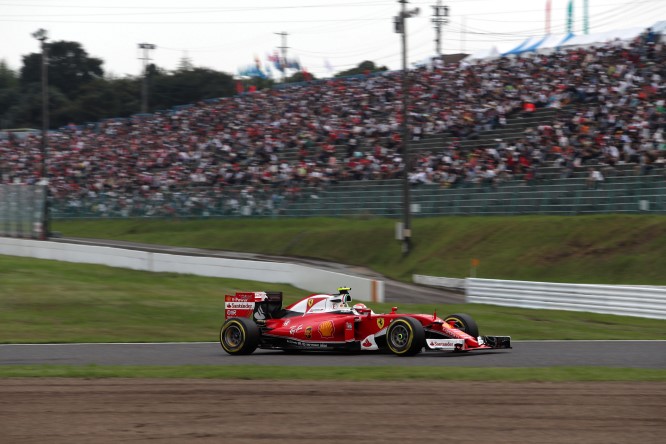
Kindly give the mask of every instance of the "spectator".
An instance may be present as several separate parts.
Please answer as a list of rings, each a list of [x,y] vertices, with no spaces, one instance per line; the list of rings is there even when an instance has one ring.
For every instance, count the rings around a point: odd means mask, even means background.
[[[600,185],[604,180],[602,173],[596,168],[591,167],[588,169],[587,186],[588,189],[598,189]]]

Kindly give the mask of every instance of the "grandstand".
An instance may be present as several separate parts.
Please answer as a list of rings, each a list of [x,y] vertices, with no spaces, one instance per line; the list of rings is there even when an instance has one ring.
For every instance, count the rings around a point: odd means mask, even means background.
[[[110,120],[86,127],[68,127],[50,136],[49,174],[53,217],[270,217],[358,215],[399,216],[402,211],[401,187],[405,161],[400,150],[400,73],[389,73],[377,76],[314,82],[185,106],[155,114]],[[470,66],[425,67],[411,71],[410,149],[414,160],[410,178],[412,185],[412,211],[415,215],[516,214],[579,214],[597,212],[666,212],[664,158],[666,51],[661,44],[649,44],[642,34],[626,47],[612,44],[541,54],[503,58]],[[0,182],[32,184],[39,182],[39,138],[30,135],[20,140],[0,140]],[[592,187],[588,175],[591,167],[602,173],[605,181]]]

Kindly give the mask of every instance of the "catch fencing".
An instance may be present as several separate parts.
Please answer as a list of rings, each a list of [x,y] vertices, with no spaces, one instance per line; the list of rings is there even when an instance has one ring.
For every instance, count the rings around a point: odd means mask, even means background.
[[[46,187],[38,185],[14,184],[0,184],[0,236],[5,236],[25,238],[41,238],[43,234],[43,220],[45,209]]]

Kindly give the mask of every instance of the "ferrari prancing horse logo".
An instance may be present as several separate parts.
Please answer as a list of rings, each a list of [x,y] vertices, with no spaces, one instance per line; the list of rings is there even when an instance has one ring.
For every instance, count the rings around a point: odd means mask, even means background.
[[[385,323],[385,322],[384,318],[377,318],[377,325],[380,330],[384,327]]]
[[[311,308],[314,303],[314,299],[309,299],[307,303],[308,308]]]

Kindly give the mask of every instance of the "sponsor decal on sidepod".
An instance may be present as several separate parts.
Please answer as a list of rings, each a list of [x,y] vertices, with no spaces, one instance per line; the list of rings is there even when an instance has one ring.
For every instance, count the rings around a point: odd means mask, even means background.
[[[378,350],[378,347],[375,341],[375,339],[374,335],[369,335],[362,341],[361,342],[361,348],[365,350]]]
[[[333,321],[330,320],[322,322],[318,327],[318,330],[322,338],[333,338],[334,336],[335,329]]]

